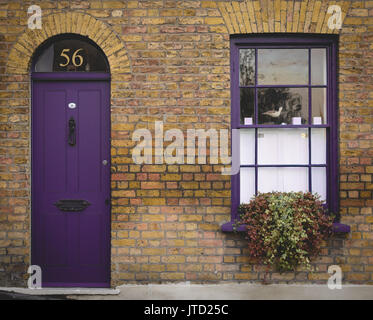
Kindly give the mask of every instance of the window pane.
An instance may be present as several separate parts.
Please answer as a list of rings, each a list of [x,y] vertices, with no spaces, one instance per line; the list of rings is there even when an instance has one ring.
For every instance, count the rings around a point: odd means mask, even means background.
[[[295,191],[296,192],[301,191],[308,192],[308,168],[258,168],[258,192],[270,192],[274,191],[285,192]]]
[[[35,64],[34,71],[37,72],[49,72],[53,71],[54,51],[54,46],[52,45],[46,49],[38,59],[37,63]]]
[[[240,91],[240,114],[241,124],[245,124],[245,118],[251,118],[251,122],[253,123],[254,113],[254,98],[255,90],[252,88],[241,88]]]
[[[311,49],[311,81],[312,85],[326,85],[326,51],[325,47],[320,49]]]
[[[308,123],[308,88],[260,88],[258,91],[258,118],[259,124],[275,125],[286,124],[304,124]]]
[[[327,120],[326,101],[326,94],[327,96],[326,88],[313,88],[312,91],[312,114],[313,124],[327,124]]]
[[[326,168],[322,167],[313,167],[311,173],[312,171],[312,191],[313,193],[317,193],[321,196],[321,200],[326,200],[327,195],[326,186]]]
[[[303,128],[296,129],[290,128],[292,129],[279,128],[281,129],[258,129],[258,164],[271,164],[275,165],[280,164],[308,164],[309,161],[308,156],[308,130]]]
[[[255,169],[253,168],[241,168],[240,171],[240,203],[248,203],[250,200],[255,194]]]
[[[241,165],[250,165],[255,164],[255,130],[253,129],[240,129],[240,153]]]
[[[308,49],[258,49],[258,84],[263,85],[274,85],[278,84],[285,85],[304,85],[308,84],[308,71],[309,67],[308,62]]]
[[[245,86],[254,85],[255,83],[255,49],[241,49],[240,52],[240,86]]]
[[[314,164],[326,164],[326,129],[322,128],[317,128],[319,129],[311,129],[311,163]]]

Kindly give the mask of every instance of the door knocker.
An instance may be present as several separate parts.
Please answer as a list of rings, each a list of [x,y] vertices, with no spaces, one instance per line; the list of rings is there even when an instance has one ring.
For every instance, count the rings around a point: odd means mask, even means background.
[[[68,144],[71,146],[75,146],[76,144],[76,125],[75,121],[73,117],[72,116],[69,120],[69,124],[68,122],[69,127]]]

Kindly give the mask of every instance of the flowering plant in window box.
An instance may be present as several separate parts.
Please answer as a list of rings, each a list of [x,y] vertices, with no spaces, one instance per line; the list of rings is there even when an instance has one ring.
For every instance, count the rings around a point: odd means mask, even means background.
[[[311,193],[295,192],[272,192],[270,193],[260,193],[247,204],[241,204],[238,209],[241,216],[240,224],[245,224],[247,229],[247,234],[249,253],[252,258],[261,263],[274,266],[279,272],[288,271],[294,271],[297,267],[302,265],[309,269],[312,258],[316,257],[320,251],[322,242],[331,235],[333,218],[325,214],[325,210],[319,196]]]

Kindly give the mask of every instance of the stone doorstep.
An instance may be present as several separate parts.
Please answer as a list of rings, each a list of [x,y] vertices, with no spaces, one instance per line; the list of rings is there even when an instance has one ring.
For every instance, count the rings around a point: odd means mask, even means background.
[[[117,295],[121,292],[119,289],[93,288],[50,288],[34,289],[15,287],[0,287],[0,292],[2,291],[6,292],[40,296],[43,295],[51,295],[56,296],[61,295],[65,296],[66,295]]]

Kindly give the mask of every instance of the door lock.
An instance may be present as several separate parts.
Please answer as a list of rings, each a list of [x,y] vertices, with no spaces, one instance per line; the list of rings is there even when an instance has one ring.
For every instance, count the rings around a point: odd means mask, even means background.
[[[105,167],[108,163],[108,161],[107,160],[103,160],[102,163]]]

